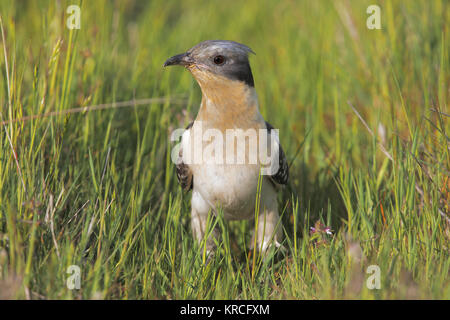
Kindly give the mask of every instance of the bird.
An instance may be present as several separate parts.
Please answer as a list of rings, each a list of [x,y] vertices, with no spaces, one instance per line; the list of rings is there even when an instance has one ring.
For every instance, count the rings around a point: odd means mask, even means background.
[[[271,246],[284,248],[281,244],[282,233],[277,198],[277,194],[280,188],[288,183],[289,167],[285,154],[279,142],[278,131],[264,119],[260,111],[254,80],[249,61],[249,54],[255,54],[248,46],[234,41],[224,40],[208,40],[199,43],[184,53],[178,54],[166,60],[163,66],[183,66],[190,72],[200,87],[202,95],[199,111],[193,122],[188,125],[182,133],[179,148],[175,154],[176,174],[183,190],[188,191],[192,190],[191,203],[191,228],[195,239],[200,243],[205,239],[206,253],[210,254],[216,250],[216,240],[220,233],[217,227],[205,238],[209,215],[222,212],[225,220],[255,220],[255,231],[250,246],[252,250],[255,242],[259,252],[266,253]],[[236,140],[255,142],[253,132],[258,132],[256,139],[259,143],[264,140],[274,152],[269,155],[270,164],[263,164],[259,156],[254,162],[257,151],[253,148],[241,144],[236,146]],[[209,138],[196,139],[196,132],[209,132]],[[230,131],[235,135],[229,150],[230,142],[226,140]],[[203,152],[200,161],[193,161],[196,155]],[[225,161],[240,157],[242,161]],[[207,150],[214,150],[208,154]]]

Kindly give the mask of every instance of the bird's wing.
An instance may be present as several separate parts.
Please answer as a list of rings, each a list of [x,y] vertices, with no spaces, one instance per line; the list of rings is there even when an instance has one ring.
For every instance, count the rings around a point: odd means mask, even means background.
[[[178,158],[176,165],[176,172],[178,180],[181,185],[183,190],[188,191],[192,189],[193,187],[193,175],[188,165],[183,162],[183,151],[182,146],[179,151]],[[193,126],[193,122],[191,122],[186,128],[185,130],[188,130]]]
[[[289,168],[287,160],[284,152],[277,138],[278,146],[279,165],[278,169],[276,173],[270,176],[271,180],[278,184],[285,185],[287,184],[289,175]],[[266,126],[269,134],[271,134],[271,130],[274,129],[272,125],[270,123],[266,122]]]

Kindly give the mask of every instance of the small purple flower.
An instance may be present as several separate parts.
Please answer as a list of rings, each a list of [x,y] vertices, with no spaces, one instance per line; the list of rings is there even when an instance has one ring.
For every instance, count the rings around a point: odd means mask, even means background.
[[[322,223],[318,221],[315,225],[314,227],[310,227],[310,232],[311,234],[320,233],[325,233],[329,235],[333,235],[333,230],[332,232],[331,227],[325,226]]]

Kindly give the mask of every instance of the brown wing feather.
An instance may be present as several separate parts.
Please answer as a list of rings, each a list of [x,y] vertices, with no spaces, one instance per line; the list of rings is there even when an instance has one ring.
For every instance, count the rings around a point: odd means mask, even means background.
[[[271,177],[272,180],[278,184],[285,185],[287,184],[289,175],[289,168],[287,160],[284,152],[281,146],[281,143],[279,143],[279,168],[277,172],[273,175]],[[272,125],[270,123],[266,122],[266,126],[268,130],[269,134],[273,128],[274,129]]]
[[[180,148],[179,154],[179,158],[175,168],[176,168],[177,179],[181,185],[183,190],[188,191],[192,189],[193,187],[193,175],[188,165],[184,164],[182,160],[182,154],[183,150],[181,149]],[[186,128],[186,130],[188,130],[192,127],[193,123],[192,121]]]

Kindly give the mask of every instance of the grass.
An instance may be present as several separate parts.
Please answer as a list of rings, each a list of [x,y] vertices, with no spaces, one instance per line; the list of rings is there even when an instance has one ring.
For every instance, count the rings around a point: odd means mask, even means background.
[[[2,117],[0,140],[0,297],[24,299],[416,299],[449,299],[450,237],[449,79],[449,38],[450,4],[446,1],[380,1],[382,30],[366,29],[366,8],[374,1],[207,1],[9,1],[0,1],[2,25],[0,110]],[[279,130],[283,147],[291,163],[290,186],[279,194],[287,254],[275,253],[266,261],[248,251],[253,221],[224,223],[221,217],[210,220],[224,230],[218,253],[208,266],[203,263],[202,247],[196,244],[191,233],[189,195],[181,192],[170,158],[170,133],[194,119],[202,95],[189,73],[177,68],[163,70],[164,60],[206,39],[231,39],[247,44],[256,52],[251,61],[262,114]],[[81,30],[66,29],[66,7],[74,3],[81,5]],[[81,267],[81,289],[69,290],[66,285],[70,265]],[[369,265],[380,266],[380,290],[369,290],[366,285]],[[129,107],[113,108],[115,102],[132,101]],[[67,110],[107,104],[92,111]],[[38,116],[24,121],[13,121],[28,116]],[[332,236],[325,232],[326,225],[333,230]]]

